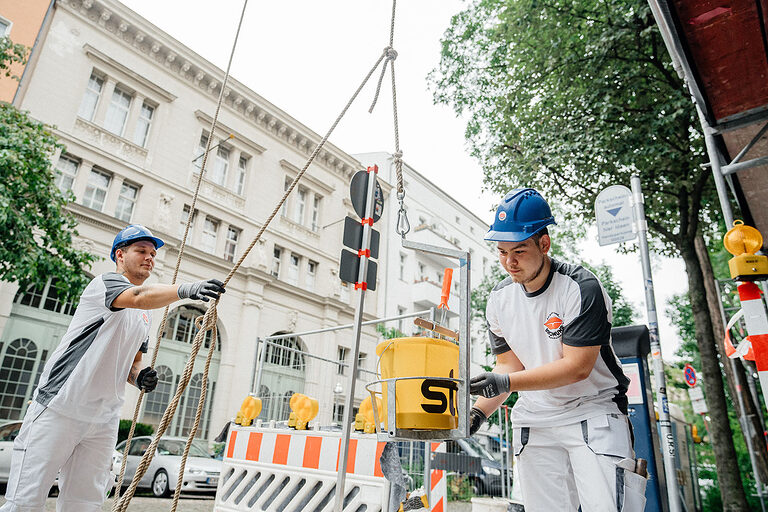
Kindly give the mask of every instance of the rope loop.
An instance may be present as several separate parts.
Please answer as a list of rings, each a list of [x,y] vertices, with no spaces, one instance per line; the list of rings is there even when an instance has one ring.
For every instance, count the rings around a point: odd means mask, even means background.
[[[384,54],[387,61],[393,61],[398,57],[398,53],[395,49],[390,46],[384,48]]]
[[[394,74],[394,62],[398,55],[398,52],[391,46],[386,46],[383,51],[381,58],[384,62],[381,71],[377,85],[376,91],[371,105],[368,110],[371,114],[378,100],[378,99],[388,63],[390,63]]]

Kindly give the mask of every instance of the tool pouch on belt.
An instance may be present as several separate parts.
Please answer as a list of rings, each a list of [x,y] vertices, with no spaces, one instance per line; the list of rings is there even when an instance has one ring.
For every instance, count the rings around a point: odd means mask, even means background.
[[[636,467],[640,465],[634,459],[628,458],[616,463],[617,510],[624,512],[641,512],[644,510],[646,501],[645,492],[647,481],[647,477],[635,472]]]

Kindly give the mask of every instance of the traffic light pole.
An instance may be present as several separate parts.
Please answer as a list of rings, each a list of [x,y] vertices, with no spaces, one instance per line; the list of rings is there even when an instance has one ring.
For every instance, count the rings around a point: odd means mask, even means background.
[[[365,207],[362,221],[363,227],[361,244],[358,253],[360,259],[357,282],[355,284],[357,295],[353,332],[354,346],[348,387],[349,391],[345,401],[340,451],[338,462],[334,512],[342,512],[343,506],[351,425],[353,420],[352,412],[355,394],[365,297],[365,292],[367,288],[368,262],[370,255],[370,246],[374,207],[374,197],[377,183],[376,176],[379,169],[375,166],[367,168],[368,178]]]
[[[644,208],[644,201],[639,177],[634,174],[631,178],[631,187],[633,202],[644,281],[645,293],[651,348],[657,392],[659,423],[661,435],[663,461],[669,507],[669,512],[682,512],[675,468],[675,458],[676,448],[671,426],[666,388],[666,382],[659,338],[658,323],[647,236],[647,226]]]

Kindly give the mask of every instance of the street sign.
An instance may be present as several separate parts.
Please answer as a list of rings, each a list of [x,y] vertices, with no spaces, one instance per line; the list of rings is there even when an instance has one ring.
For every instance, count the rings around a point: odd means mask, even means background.
[[[689,364],[686,364],[684,368],[684,377],[686,382],[689,387],[694,388],[697,382],[697,378],[695,369]]]
[[[354,284],[358,282],[358,276],[360,264],[360,259],[357,254],[342,248],[340,263],[340,267],[339,276],[342,281]],[[366,274],[366,289],[372,291],[376,289],[377,263],[368,259]]]
[[[352,178],[350,186],[350,197],[355,211],[361,219],[365,217],[366,196],[368,184],[368,177],[370,173],[363,171],[358,171]],[[373,221],[376,222],[380,219],[383,212],[383,193],[380,185],[376,179],[375,189],[373,215]]]
[[[703,393],[702,389],[699,387],[693,387],[688,389],[689,397],[691,401],[694,414],[705,414],[709,412]]]
[[[613,185],[606,188],[598,194],[595,203],[595,213],[598,230],[598,241],[601,246],[635,239],[637,234],[634,228],[634,217],[631,202],[631,190],[623,185]]]
[[[356,221],[351,217],[347,216],[345,219],[345,224],[343,234],[343,244],[347,247],[356,251],[361,249],[362,245],[363,230],[363,226],[360,221]],[[378,258],[379,247],[380,243],[380,233],[372,228],[371,230],[370,249],[370,258]]]

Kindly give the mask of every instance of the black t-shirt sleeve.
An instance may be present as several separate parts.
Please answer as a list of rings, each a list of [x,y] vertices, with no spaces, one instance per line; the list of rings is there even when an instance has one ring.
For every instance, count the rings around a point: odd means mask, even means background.
[[[112,307],[112,304],[119,295],[127,289],[136,286],[129,282],[122,276],[116,273],[107,273],[102,275],[102,280],[105,287],[105,307],[114,312],[122,310],[124,308],[118,308]]]
[[[486,322],[491,350],[494,355],[498,355],[507,352],[511,349],[503,335],[503,333],[499,324],[496,309],[495,298],[491,292],[486,305]]]
[[[510,351],[511,349],[504,337],[496,335],[489,326],[488,332],[489,341],[493,355],[498,355]]]
[[[139,349],[141,353],[146,354],[148,351],[149,337],[147,337],[140,347],[140,349]]]
[[[576,316],[565,324],[562,340],[563,344],[573,346],[594,346],[605,345],[609,343],[611,326],[608,312],[611,305],[607,304],[600,282],[590,273],[588,278],[576,279],[580,294],[575,294],[574,302],[571,306]]]

